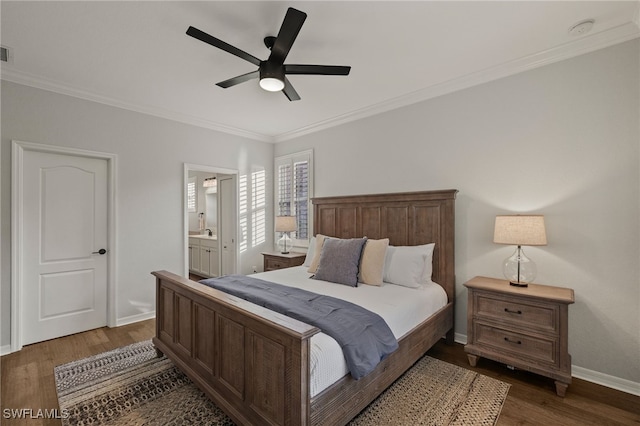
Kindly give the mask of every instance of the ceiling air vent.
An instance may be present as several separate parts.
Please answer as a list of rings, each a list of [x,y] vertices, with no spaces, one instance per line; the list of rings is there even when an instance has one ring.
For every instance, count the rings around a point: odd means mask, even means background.
[[[9,49],[3,46],[0,46],[0,61],[4,62],[8,62],[9,58]]]

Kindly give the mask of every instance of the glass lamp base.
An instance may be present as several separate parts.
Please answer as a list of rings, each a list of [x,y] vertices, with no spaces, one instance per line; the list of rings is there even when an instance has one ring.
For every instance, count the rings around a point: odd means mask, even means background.
[[[532,282],[535,278],[537,270],[535,263],[525,255],[521,247],[519,245],[513,255],[506,259],[503,264],[503,273],[507,280],[509,280],[512,286],[527,287],[528,283]]]
[[[283,254],[288,254],[291,247],[292,246],[290,237],[285,233],[283,233],[282,237],[278,240],[277,245],[279,251]]]

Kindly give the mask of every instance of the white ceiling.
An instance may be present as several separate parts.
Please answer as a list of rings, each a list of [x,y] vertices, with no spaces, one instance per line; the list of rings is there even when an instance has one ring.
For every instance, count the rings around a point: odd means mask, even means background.
[[[161,1],[10,2],[1,1],[1,44],[10,49],[10,62],[1,64],[3,79],[260,140],[276,142],[430,98],[439,95],[639,37],[637,1],[504,1],[500,2],[424,1],[279,2],[261,1],[211,2]],[[266,59],[269,53],[262,40],[267,34],[276,36],[288,6],[307,12],[308,17],[285,63],[341,65],[352,65],[350,76],[288,76],[302,99],[292,103],[281,93],[264,92],[255,80],[227,89],[218,88],[214,83],[255,70],[254,65],[184,34],[190,24],[259,58]],[[567,29],[584,19],[596,19],[591,32],[575,37]]]

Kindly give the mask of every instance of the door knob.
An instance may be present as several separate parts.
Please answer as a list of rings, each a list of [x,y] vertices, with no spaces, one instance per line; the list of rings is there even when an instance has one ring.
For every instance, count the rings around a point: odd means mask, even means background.
[[[97,254],[104,255],[107,251],[106,249],[102,248],[97,251],[91,253],[93,254]]]

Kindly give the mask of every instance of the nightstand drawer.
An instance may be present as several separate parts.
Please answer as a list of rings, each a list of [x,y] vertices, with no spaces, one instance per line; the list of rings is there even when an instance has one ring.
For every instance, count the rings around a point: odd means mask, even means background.
[[[478,345],[489,346],[501,352],[509,352],[514,355],[521,357],[525,357],[543,363],[557,365],[557,340],[550,338],[549,339],[531,336],[495,327],[480,323],[475,323],[475,340]]]
[[[306,257],[306,253],[289,252],[291,253],[262,253],[264,259],[263,262],[263,269],[265,272],[275,270],[287,268],[302,265]]]
[[[267,271],[281,269],[289,267],[289,262],[282,262],[281,260],[277,259],[269,258],[265,257],[264,262],[264,270]]]
[[[485,294],[478,292],[475,298],[475,313],[478,318],[485,318],[495,320],[500,322],[524,327],[529,329],[545,331],[556,332],[559,326],[558,315],[559,308],[557,304],[548,304],[522,301],[522,299],[516,300],[512,297],[506,297],[496,294],[485,295]]]

